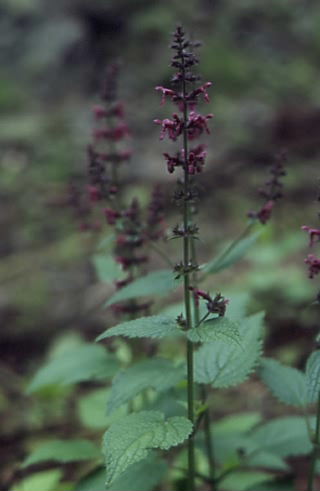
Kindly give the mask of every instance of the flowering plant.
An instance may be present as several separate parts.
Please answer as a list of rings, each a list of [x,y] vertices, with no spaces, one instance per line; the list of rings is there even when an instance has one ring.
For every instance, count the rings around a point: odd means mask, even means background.
[[[212,422],[215,391],[239,386],[257,368],[260,376],[279,399],[302,409],[311,429],[311,441],[304,427],[299,437],[316,462],[320,423],[312,434],[312,421],[306,411],[307,404],[314,402],[319,386],[315,383],[316,357],[310,357],[305,374],[267,358],[261,358],[263,330],[263,312],[247,315],[248,296],[244,294],[223,294],[217,286],[219,278],[215,276],[214,290],[211,285],[211,278],[240,260],[257,238],[258,233],[251,233],[254,228],[267,224],[282,193],[281,178],[285,175],[283,154],[277,155],[270,171],[271,177],[260,191],[264,203],[259,211],[248,213],[249,222],[242,233],[221,253],[204,264],[198,262],[201,232],[197,220],[200,195],[196,179],[206,171],[207,148],[198,139],[210,134],[211,113],[202,114],[197,110],[200,102],[211,103],[208,94],[212,82],[202,83],[195,69],[199,62],[195,52],[199,44],[189,41],[182,27],[178,25],[173,36],[171,66],[176,70],[171,80],[172,88],[157,86],[155,90],[161,94],[161,104],[172,102],[175,108],[172,117],[153,121],[160,127],[160,140],[170,139],[178,145],[177,150],[163,153],[168,173],[179,175],[173,198],[181,212],[179,222],[168,235],[176,240],[175,258],[165,258],[172,267],[147,273],[148,255],[146,247],[163,237],[164,215],[163,195],[157,186],[154,190],[148,208],[143,210],[136,198],[126,204],[120,177],[121,165],[129,160],[130,152],[121,146],[130,133],[125,123],[123,105],[114,99],[114,68],[102,94],[103,104],[93,107],[97,124],[88,152],[89,185],[88,192],[90,202],[113,232],[111,261],[120,267],[122,276],[114,278],[114,292],[104,304],[117,315],[117,321],[97,337],[99,344],[82,346],[81,350],[49,364],[37,373],[29,387],[31,393],[53,383],[72,383],[93,380],[108,384],[107,414],[110,418],[103,439],[103,466],[86,440],[86,457],[92,460],[92,472],[85,473],[77,489],[93,489],[91,478],[98,479],[100,488],[116,491],[151,491],[161,484],[191,491],[202,489],[234,491],[233,484],[243,472],[251,478],[252,468],[267,470],[254,484],[272,480],[276,473],[287,469],[285,458],[291,454],[291,445],[282,437],[291,431],[282,420],[276,419],[265,424],[258,418],[247,415],[238,434],[228,435],[228,421]],[[155,299],[181,289],[183,301],[166,307],[156,304]],[[100,255],[96,264],[98,274],[104,278],[106,256]],[[318,241],[320,230],[304,226],[310,237],[311,245]],[[93,229],[86,214],[86,229]],[[119,350],[118,338],[124,338]],[[307,395],[305,381],[310,380]],[[311,477],[308,491],[313,491]],[[70,376],[70,359],[74,365]],[[298,418],[297,429],[302,429]],[[34,462],[35,455],[26,463]],[[250,489],[248,484],[241,489]]]

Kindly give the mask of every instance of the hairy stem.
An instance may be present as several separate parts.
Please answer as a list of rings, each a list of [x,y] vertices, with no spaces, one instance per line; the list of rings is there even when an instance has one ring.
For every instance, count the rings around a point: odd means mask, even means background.
[[[320,435],[320,391],[318,397],[317,407],[316,422],[316,427],[315,432],[312,443],[313,443],[313,447],[309,472],[308,480],[308,484],[307,491],[314,491],[314,481],[316,470],[316,463],[319,455]]]

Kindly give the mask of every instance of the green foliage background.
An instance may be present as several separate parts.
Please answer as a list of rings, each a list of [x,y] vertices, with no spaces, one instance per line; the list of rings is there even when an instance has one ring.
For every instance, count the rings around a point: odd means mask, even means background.
[[[286,0],[279,1],[233,0],[164,0],[160,2],[141,0],[2,0],[0,7],[0,234],[0,319],[1,323],[0,406],[3,424],[2,481],[8,483],[27,452],[38,442],[50,437],[87,437],[87,432],[99,435],[96,428],[82,429],[89,421],[83,406],[91,407],[89,395],[99,400],[100,385],[95,386],[96,394],[84,383],[77,388],[52,386],[34,399],[24,394],[32,374],[48,359],[63,354],[66,349],[79,349],[84,341],[90,342],[112,322],[108,313],[97,308],[112,295],[112,286],[95,278],[90,258],[102,238],[80,234],[69,210],[64,206],[67,184],[72,178],[85,187],[85,145],[89,141],[92,121],[89,107],[98,100],[98,88],[106,64],[115,59],[122,59],[120,87],[132,133],[133,158],[126,170],[127,196],[138,195],[145,204],[151,183],[161,181],[168,190],[168,224],[175,224],[176,211],[169,198],[174,182],[166,172],[162,157],[163,148],[151,120],[169,114],[169,106],[161,107],[153,86],[166,83],[170,75],[168,46],[170,33],[179,20],[197,38],[202,39],[201,70],[204,79],[214,82],[209,108],[215,115],[208,143],[209,159],[203,179],[203,206],[199,219],[203,239],[201,248],[204,259],[210,259],[242,230],[248,210],[260,206],[256,189],[265,179],[267,168],[275,152],[284,147],[288,149],[288,172],[284,199],[275,212],[274,221],[266,227],[244,260],[231,269],[219,272],[217,289],[235,292],[245,289],[250,293],[249,311],[265,310],[267,314],[266,352],[298,367],[302,366],[310,349],[320,309],[311,303],[317,291],[316,281],[308,281],[303,263],[307,241],[299,226],[317,223],[317,211],[320,105],[319,67],[320,37],[319,33],[320,5],[316,1]],[[217,417],[243,410],[260,410],[268,418],[282,413],[263,386],[255,381],[216,397]],[[55,470],[41,481],[41,472],[29,486],[42,491],[54,489],[61,477]],[[125,343],[118,341],[117,348],[121,361],[131,359]],[[167,267],[152,256],[152,267]],[[170,354],[174,347],[163,344],[164,355]],[[164,298],[155,304],[160,308],[165,302]],[[174,255],[175,244],[168,245]]]

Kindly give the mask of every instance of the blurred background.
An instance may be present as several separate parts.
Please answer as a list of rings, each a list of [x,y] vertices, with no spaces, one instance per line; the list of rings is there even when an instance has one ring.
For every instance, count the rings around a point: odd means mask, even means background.
[[[176,210],[169,198],[175,179],[167,173],[161,153],[169,147],[159,141],[159,129],[151,121],[171,114],[170,104],[161,107],[155,85],[167,85],[170,74],[170,35],[177,22],[182,22],[194,38],[202,41],[200,70],[204,81],[212,80],[211,101],[202,111],[214,112],[211,135],[207,139],[209,157],[202,183],[203,192],[201,218],[203,260],[211,258],[222,246],[241,232],[245,225],[247,210],[261,208],[257,189],[267,178],[268,166],[277,152],[285,147],[288,157],[285,197],[276,209],[272,222],[265,227],[259,242],[239,265],[215,278],[213,288],[238,291],[245,287],[250,293],[252,311],[262,308],[267,314],[266,352],[301,368],[312,346],[318,323],[319,308],[311,304],[317,293],[317,280],[309,281],[303,260],[307,252],[307,238],[300,225],[318,225],[320,101],[319,66],[320,44],[320,4],[311,0],[241,0],[164,0],[160,2],[141,0],[2,0],[0,7],[0,201],[0,321],[1,325],[0,408],[3,426],[2,475],[4,484],[12,477],[12,463],[24,457],[31,435],[49,433],[54,428],[68,423],[64,402],[53,403],[49,396],[36,401],[23,395],[26,383],[52,350],[61,342],[79,337],[90,341],[110,323],[109,314],[94,307],[113,290],[97,281],[90,259],[98,239],[90,233],[80,233],[71,212],[65,205],[66,190],[71,181],[86,187],[86,148],[93,125],[91,108],[99,99],[99,89],[106,65],[116,59],[122,62],[119,90],[132,134],[133,157],[125,170],[128,196],[137,195],[144,204],[153,182],[160,182],[168,192],[168,222],[175,224]],[[255,404],[264,411],[264,389],[255,387]],[[240,397],[236,405],[241,409],[245,404]],[[155,259],[154,266],[165,267]]]

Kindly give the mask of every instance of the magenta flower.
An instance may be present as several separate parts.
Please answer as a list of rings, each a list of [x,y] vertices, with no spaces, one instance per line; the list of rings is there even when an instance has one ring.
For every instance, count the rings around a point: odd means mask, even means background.
[[[177,139],[182,133],[184,125],[183,120],[177,115],[179,114],[174,113],[172,117],[174,118],[171,120],[167,118],[163,120],[156,119],[155,118],[154,123],[161,125],[162,129],[161,130],[160,136],[160,140],[163,140],[165,138],[166,134],[170,140],[176,141]]]
[[[266,202],[258,212],[250,212],[249,211],[248,216],[252,218],[257,218],[260,222],[261,224],[265,224],[270,220],[275,202],[272,200]]]
[[[203,116],[199,114],[194,111],[191,111],[189,115],[187,126],[188,136],[189,140],[192,140],[196,138],[201,135],[204,131],[209,135],[210,131],[207,124],[207,121],[213,117],[213,114],[209,114],[205,116]]]
[[[188,93],[187,99],[190,101],[196,102],[198,96],[202,94],[206,102],[210,102],[209,93],[208,95],[207,88],[208,88],[212,86],[212,83],[210,82],[206,82],[206,83],[192,91],[189,95]]]
[[[311,279],[316,275],[320,273],[320,259],[315,256],[316,255],[311,254],[310,253],[304,261],[309,267],[309,278],[311,278]]]
[[[188,161],[188,173],[192,175],[201,172],[205,164],[205,160],[207,153],[205,149],[205,145],[202,144],[192,149],[190,149]]]
[[[101,105],[97,105],[93,106],[92,110],[96,119],[101,119],[107,116],[107,110]]]
[[[110,208],[105,208],[104,211],[105,216],[109,225],[114,225],[116,222],[120,217],[121,216],[119,212]]]
[[[163,154],[167,161],[167,168],[169,173],[173,173],[175,169],[175,167],[183,166],[184,165],[184,161],[181,157],[181,152],[177,152],[175,156],[171,156],[167,153],[165,153]]]
[[[96,202],[102,199],[101,191],[96,186],[90,185],[88,187],[89,198],[91,202]]]
[[[162,94],[161,105],[162,105],[166,102],[166,98],[167,96],[171,98],[172,98],[177,95],[176,91],[161,86],[157,86],[156,85],[155,90],[162,92]]]

